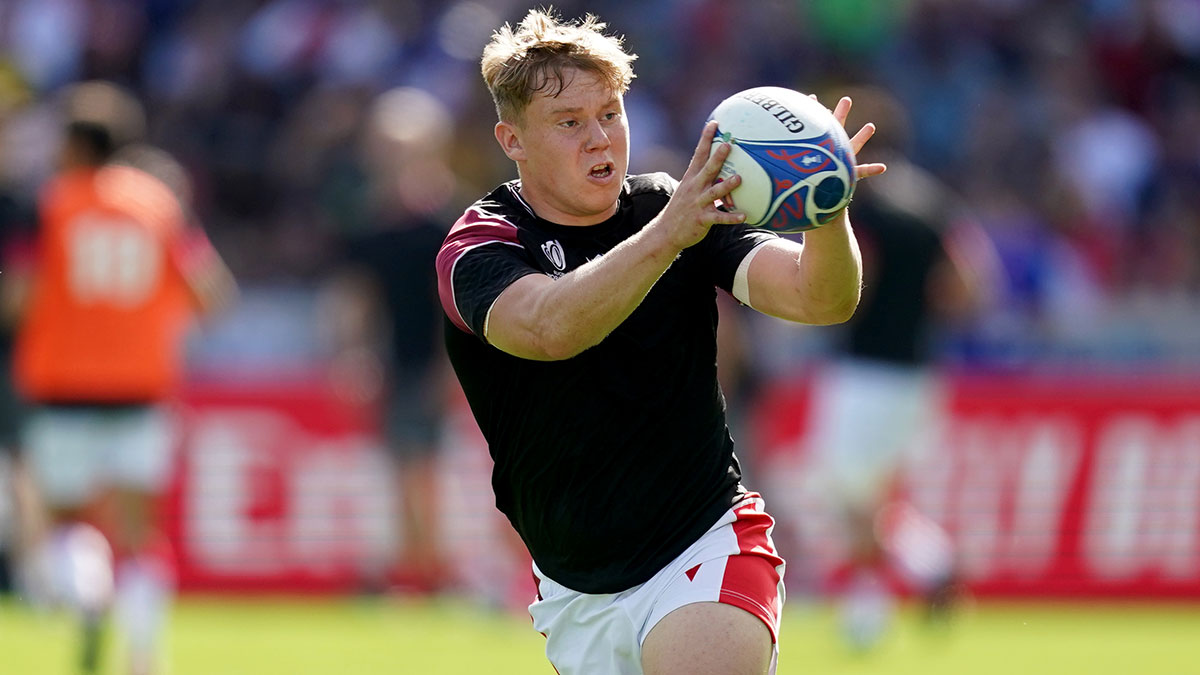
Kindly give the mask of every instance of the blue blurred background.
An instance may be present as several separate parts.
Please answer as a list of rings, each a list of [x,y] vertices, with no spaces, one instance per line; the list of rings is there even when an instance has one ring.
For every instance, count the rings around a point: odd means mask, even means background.
[[[1005,273],[1005,290],[986,315],[945,342],[947,357],[978,367],[1180,368],[1200,364],[1200,67],[1200,7],[1187,0],[829,0],[736,3],[702,0],[610,1],[600,5],[570,1],[555,3],[566,17],[596,10],[640,57],[628,104],[634,141],[631,171],[665,170],[679,176],[707,113],[723,96],[750,86],[773,84],[819,93],[829,106],[848,85],[878,84],[902,101],[912,121],[912,158],[960,191],[998,247]],[[392,185],[381,185],[371,111],[382,94],[396,87],[422,88],[442,104],[438,122],[413,121],[448,134],[446,170],[422,189],[424,210],[439,213],[447,228],[463,207],[515,172],[490,138],[494,112],[478,72],[478,56],[492,29],[522,16],[527,5],[514,2],[239,0],[5,0],[0,10],[0,219],[28,224],[37,187],[51,173],[58,132],[51,103],[58,89],[79,79],[106,78],[135,90],[149,110],[150,139],[176,155],[195,174],[197,213],[244,287],[244,303],[198,344],[196,368],[210,371],[285,370],[322,358],[321,333],[314,324],[314,291],[337,265],[342,242],[375,226]],[[819,350],[820,341],[762,338],[756,356],[774,366]]]

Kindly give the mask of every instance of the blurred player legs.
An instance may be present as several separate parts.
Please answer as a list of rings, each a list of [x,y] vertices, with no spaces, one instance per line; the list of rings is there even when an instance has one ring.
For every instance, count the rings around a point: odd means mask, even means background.
[[[399,378],[393,387],[384,420],[388,451],[396,472],[400,502],[398,517],[401,531],[399,554],[390,576],[400,588],[421,592],[437,592],[450,581],[449,563],[442,546],[442,524],[438,522],[438,450],[442,405],[425,385],[429,381],[427,376],[410,378]]]
[[[115,602],[129,643],[132,672],[152,671],[156,635],[165,620],[167,602],[174,585],[173,565],[154,528],[156,502],[169,480],[174,439],[168,410],[157,406],[59,406],[39,408],[31,415],[25,438],[30,467],[55,522],[39,558],[49,571],[42,574],[49,582],[50,602],[78,611],[85,624],[84,670],[94,668],[98,624]],[[94,521],[113,538],[112,548],[103,534],[87,521]]]
[[[939,526],[896,499],[897,477],[908,455],[921,447],[923,434],[935,428],[942,397],[935,374],[908,366],[862,361],[836,361],[824,366],[814,381],[812,444],[815,465],[831,515],[842,520],[848,558],[838,580],[839,621],[851,646],[866,649],[882,637],[895,606],[894,595],[900,585],[923,595],[932,595],[954,580],[954,559],[948,538]]]
[[[42,504],[20,442],[20,430],[26,411],[12,387],[8,351],[6,346],[3,352],[4,363],[0,363],[0,593],[12,592],[24,596],[34,580],[30,578],[28,561],[32,558],[34,543],[41,541],[45,527]]]
[[[942,529],[909,506],[887,507],[897,496],[897,478],[908,454],[928,446],[944,406],[936,361],[939,355],[935,339],[942,330],[969,319],[992,298],[1000,267],[994,249],[960,200],[930,175],[908,161],[909,125],[905,108],[882,89],[864,88],[855,91],[853,115],[888,121],[872,140],[872,149],[881,153],[889,171],[858,188],[854,206],[856,235],[862,250],[864,293],[854,316],[848,323],[836,357],[815,382],[812,435],[819,474],[829,491],[832,511],[844,520],[849,547],[843,613],[848,638],[855,647],[868,647],[881,636],[891,612],[890,586],[905,586],[944,606],[955,586],[953,552]]]

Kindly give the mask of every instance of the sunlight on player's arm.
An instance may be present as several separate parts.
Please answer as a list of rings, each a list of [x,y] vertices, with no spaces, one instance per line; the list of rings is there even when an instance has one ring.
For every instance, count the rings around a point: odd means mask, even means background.
[[[678,253],[678,249],[660,242],[661,236],[647,228],[608,251],[556,280],[540,274],[527,275],[515,281],[499,295],[489,312],[485,328],[486,340],[501,351],[526,359],[551,361],[570,358],[599,343],[635,310]]]
[[[554,282],[548,277],[537,274],[530,274],[515,281],[502,292],[489,310],[484,328],[485,336],[488,343],[504,352],[522,358],[537,360],[557,360],[551,355],[558,353],[553,344],[557,340],[545,333],[546,322],[539,319],[542,309],[545,305],[546,285]]]
[[[844,322],[852,316],[860,298],[862,279],[861,257],[857,243],[844,222],[844,216],[840,216],[825,227],[806,233],[806,244],[783,238],[767,242],[756,251],[748,270],[748,304],[762,313],[794,322],[816,325],[826,325]]]

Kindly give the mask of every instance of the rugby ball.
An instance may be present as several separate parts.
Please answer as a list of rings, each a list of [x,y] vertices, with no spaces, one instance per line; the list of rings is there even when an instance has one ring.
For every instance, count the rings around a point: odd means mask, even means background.
[[[723,202],[726,208],[744,213],[747,225],[780,233],[802,232],[825,224],[850,202],[855,185],[855,157],[845,130],[829,110],[805,93],[779,87],[756,87],[739,92],[722,101],[712,112],[709,119],[718,121],[718,128],[712,152],[723,142],[733,146],[719,174],[718,181],[740,174],[742,181]]]

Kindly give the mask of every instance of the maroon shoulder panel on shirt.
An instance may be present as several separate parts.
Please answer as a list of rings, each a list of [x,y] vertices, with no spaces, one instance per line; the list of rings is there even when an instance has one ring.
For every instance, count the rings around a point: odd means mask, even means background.
[[[476,207],[470,207],[451,229],[436,258],[439,297],[444,311],[454,325],[468,334],[473,332],[459,311],[455,300],[453,284],[453,274],[458,261],[469,251],[480,246],[492,244],[520,245],[516,226],[502,217],[485,212]]]

